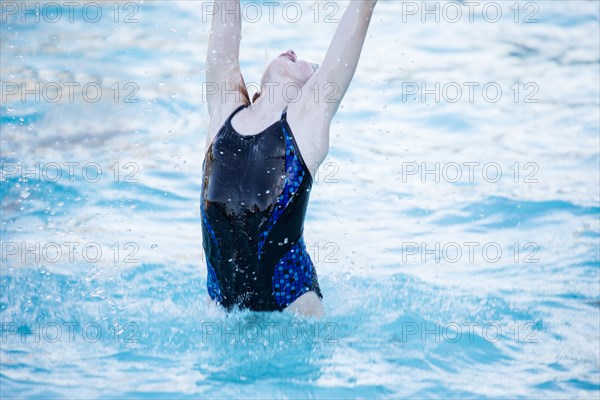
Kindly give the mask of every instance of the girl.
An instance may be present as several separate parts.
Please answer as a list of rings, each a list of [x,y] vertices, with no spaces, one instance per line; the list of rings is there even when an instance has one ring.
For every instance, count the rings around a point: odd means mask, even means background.
[[[206,79],[213,89],[207,98],[210,121],[203,172],[201,208],[204,246],[208,272],[208,291],[211,298],[227,309],[236,306],[258,311],[286,310],[311,316],[322,316],[323,309],[317,275],[303,240],[303,225],[314,173],[328,153],[330,125],[355,72],[376,0],[352,0],[340,21],[325,58],[319,69],[303,60],[292,50],[284,51],[268,65],[261,81],[261,89],[250,102],[239,64],[241,17],[239,0],[215,1],[206,66]],[[291,100],[288,94],[291,85],[300,93]]]

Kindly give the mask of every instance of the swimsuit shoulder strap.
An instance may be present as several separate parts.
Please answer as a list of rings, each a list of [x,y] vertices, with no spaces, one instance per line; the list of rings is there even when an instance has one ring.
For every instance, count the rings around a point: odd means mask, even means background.
[[[237,108],[229,117],[226,122],[231,122],[232,118],[239,112],[243,109],[249,106],[249,104],[245,104],[247,105],[242,105]]]
[[[247,105],[242,105],[240,106],[232,112],[230,116],[225,120],[222,126],[222,130],[223,128],[228,129],[233,129],[231,122],[232,118],[243,109],[249,106],[251,104],[245,104]]]

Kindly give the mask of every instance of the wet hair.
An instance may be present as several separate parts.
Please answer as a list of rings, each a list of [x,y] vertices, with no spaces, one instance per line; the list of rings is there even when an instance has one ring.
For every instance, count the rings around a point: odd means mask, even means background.
[[[244,103],[249,104],[250,104],[250,100],[249,95],[243,76],[241,76],[242,82],[242,83],[239,87],[239,91],[243,98]]]
[[[261,93],[260,91],[259,91],[254,94],[252,99],[252,103],[255,103],[258,99],[260,97]]]

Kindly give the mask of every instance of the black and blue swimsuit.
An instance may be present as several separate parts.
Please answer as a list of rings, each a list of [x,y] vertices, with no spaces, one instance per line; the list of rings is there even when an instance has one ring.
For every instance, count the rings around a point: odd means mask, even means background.
[[[236,306],[258,311],[282,310],[301,295],[311,290],[322,298],[313,262],[307,252],[303,237],[303,226],[312,183],[312,177],[299,151],[284,112],[280,120],[258,134],[246,136],[240,134],[231,126],[231,120],[236,113],[248,106],[240,106],[226,121],[207,150],[203,166],[203,174],[201,206],[203,241],[208,273],[207,285],[209,296],[227,309]]]

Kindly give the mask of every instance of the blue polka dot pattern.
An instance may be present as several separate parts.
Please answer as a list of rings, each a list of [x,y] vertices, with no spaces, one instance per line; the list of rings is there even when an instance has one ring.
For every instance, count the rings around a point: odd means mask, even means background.
[[[284,188],[278,199],[276,206],[269,218],[266,229],[261,232],[258,245],[258,257],[261,258],[261,253],[267,237],[269,233],[287,207],[303,180],[305,173],[299,158],[296,153],[291,136],[282,124],[286,145],[286,159],[285,163],[286,173]]]
[[[277,304],[281,307],[286,307],[304,293],[310,290],[312,286],[313,274],[313,264],[306,250],[302,236],[299,241],[283,256],[275,267],[272,280],[273,292]]]
[[[212,300],[219,302],[222,302],[222,297],[216,274],[213,268],[207,260],[207,269],[208,273],[207,284],[208,293]]]

